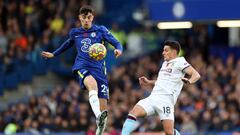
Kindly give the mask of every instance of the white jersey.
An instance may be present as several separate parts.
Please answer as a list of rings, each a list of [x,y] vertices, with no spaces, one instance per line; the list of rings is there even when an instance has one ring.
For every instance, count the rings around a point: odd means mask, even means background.
[[[178,57],[174,59],[169,61],[164,61],[160,70],[158,74],[158,77],[151,94],[171,94],[175,97],[175,101],[176,100],[181,91],[181,90],[183,86],[183,81],[180,79],[186,74],[182,71],[186,68],[190,66],[190,64],[186,61],[184,57]]]

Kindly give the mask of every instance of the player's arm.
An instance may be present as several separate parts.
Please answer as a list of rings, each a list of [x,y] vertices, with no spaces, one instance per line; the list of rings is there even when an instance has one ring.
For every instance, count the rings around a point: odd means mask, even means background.
[[[191,66],[189,66],[182,71],[184,72],[191,77],[189,79],[187,78],[182,78],[182,80],[183,82],[188,84],[192,84],[199,80],[200,78],[200,74]]]
[[[71,40],[70,38],[68,39],[57,49],[52,53],[50,52],[42,51],[41,54],[43,57],[48,58],[53,58],[54,56],[58,56],[59,55],[68,49],[73,46],[74,42],[74,40]]]
[[[139,78],[139,83],[141,87],[145,88],[149,89],[148,88],[152,89],[154,87],[156,80],[150,80],[144,76],[143,76]]]
[[[105,40],[109,43],[114,46],[115,50],[114,51],[115,56],[118,57],[122,55],[123,48],[119,41],[109,32],[111,31],[108,31],[106,27],[102,26],[101,28],[103,32],[103,36]]]

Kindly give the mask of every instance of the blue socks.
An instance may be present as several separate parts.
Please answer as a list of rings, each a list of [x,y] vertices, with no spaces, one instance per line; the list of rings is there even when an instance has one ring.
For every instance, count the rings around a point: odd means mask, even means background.
[[[181,135],[176,128],[175,130],[174,128],[174,135]]]
[[[121,135],[129,135],[137,128],[139,124],[136,119],[136,117],[130,114],[129,114],[125,122],[124,123],[122,130],[122,131]],[[172,135],[181,135],[176,128],[175,130],[174,128],[174,134]]]
[[[134,131],[138,126],[138,122],[136,121],[136,117],[130,114],[129,114],[125,122],[124,123],[122,130],[122,131],[121,135],[130,135],[130,133]]]

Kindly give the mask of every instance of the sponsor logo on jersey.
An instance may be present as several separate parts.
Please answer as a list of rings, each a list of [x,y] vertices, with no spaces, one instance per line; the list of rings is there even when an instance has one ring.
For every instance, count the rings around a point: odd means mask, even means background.
[[[88,52],[89,50],[89,48],[91,44],[91,40],[89,38],[85,38],[80,42],[82,43],[81,50],[84,52]]]
[[[163,71],[170,73],[172,72],[172,68],[168,68],[164,69],[159,70],[163,72],[165,72]]]

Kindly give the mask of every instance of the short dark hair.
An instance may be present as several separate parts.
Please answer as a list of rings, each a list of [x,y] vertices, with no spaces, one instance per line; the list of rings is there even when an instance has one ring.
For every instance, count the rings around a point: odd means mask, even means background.
[[[91,6],[88,5],[81,7],[79,11],[80,16],[82,14],[87,15],[88,13],[92,13],[93,15],[94,11],[93,8]]]
[[[179,51],[180,53],[181,47],[181,46],[179,42],[177,41],[170,40],[166,40],[164,43],[164,47],[165,45],[170,47],[172,49],[176,50],[178,55]]]

